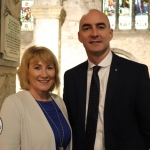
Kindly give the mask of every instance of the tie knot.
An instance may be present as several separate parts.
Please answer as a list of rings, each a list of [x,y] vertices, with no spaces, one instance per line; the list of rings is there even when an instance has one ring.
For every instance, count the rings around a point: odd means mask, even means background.
[[[98,72],[101,67],[99,66],[94,66],[93,69],[93,73],[98,73]]]

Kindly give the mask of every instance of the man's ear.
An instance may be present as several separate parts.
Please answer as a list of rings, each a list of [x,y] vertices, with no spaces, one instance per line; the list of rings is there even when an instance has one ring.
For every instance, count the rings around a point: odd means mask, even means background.
[[[110,29],[110,42],[112,40],[113,36],[113,29]]]
[[[82,41],[81,36],[79,31],[78,33],[78,39],[82,44]]]

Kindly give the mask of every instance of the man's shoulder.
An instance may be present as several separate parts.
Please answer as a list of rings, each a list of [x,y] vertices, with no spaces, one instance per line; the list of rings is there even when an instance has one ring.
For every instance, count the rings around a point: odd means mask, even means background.
[[[139,62],[135,61],[125,58],[119,56],[115,54],[112,56],[115,58],[112,58],[116,61],[117,60],[120,64],[125,65],[129,67],[134,67],[132,66],[136,67],[143,66],[148,67],[146,65]]]
[[[88,65],[88,61],[84,61],[86,62],[83,62],[79,64],[76,66],[74,66],[74,67],[67,70],[66,73],[71,72],[83,70],[87,70]]]

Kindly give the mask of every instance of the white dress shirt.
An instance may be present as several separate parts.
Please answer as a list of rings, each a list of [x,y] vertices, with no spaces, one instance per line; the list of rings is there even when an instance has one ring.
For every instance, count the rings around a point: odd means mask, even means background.
[[[104,106],[105,100],[106,90],[108,79],[110,68],[111,63],[112,59],[112,53],[111,50],[108,54],[108,55],[97,65],[101,67],[98,73],[100,82],[100,91],[99,108],[98,118],[97,129],[95,143],[94,150],[105,150],[104,137]],[[86,104],[86,119],[87,117],[88,105],[89,99],[89,95],[91,80],[93,71],[93,67],[96,66],[88,60],[88,64],[87,79],[87,87]],[[85,121],[86,123],[86,120]]]

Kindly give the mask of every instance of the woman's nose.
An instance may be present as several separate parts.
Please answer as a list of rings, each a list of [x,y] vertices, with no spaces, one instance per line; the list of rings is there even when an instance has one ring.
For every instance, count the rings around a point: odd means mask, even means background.
[[[42,69],[41,74],[42,77],[47,77],[48,75],[47,71],[44,69]]]

